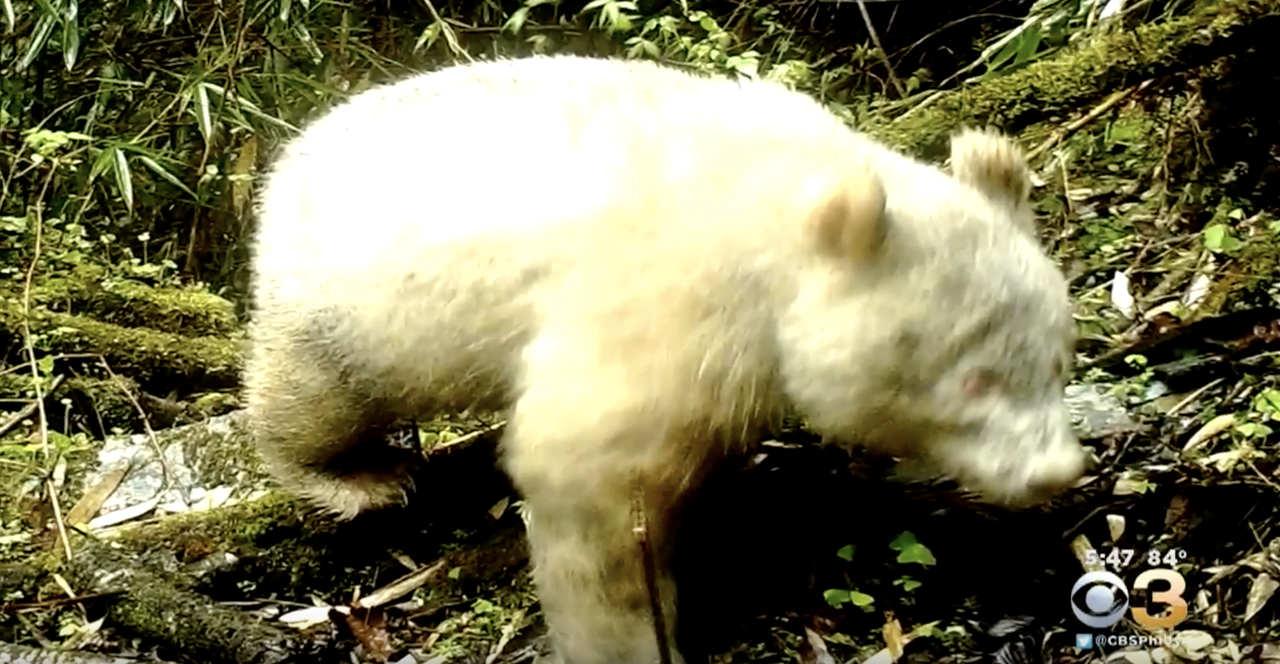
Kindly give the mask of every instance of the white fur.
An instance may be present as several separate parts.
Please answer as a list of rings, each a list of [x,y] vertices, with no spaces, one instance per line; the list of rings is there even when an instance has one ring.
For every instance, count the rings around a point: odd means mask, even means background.
[[[642,485],[659,551],[666,551],[665,517],[713,462],[748,448],[756,431],[790,408],[835,439],[926,457],[996,499],[1018,502],[1070,483],[1082,470],[1082,452],[1071,433],[1054,361],[1064,359],[1072,330],[1065,282],[1031,235],[1021,154],[998,134],[969,132],[957,136],[952,176],[852,132],[813,100],[771,84],[700,78],[645,63],[559,57],[493,62],[446,69],[361,94],[323,116],[283,150],[262,191],[255,254],[253,349],[246,378],[250,410],[268,457],[297,490],[344,516],[400,499],[401,470],[358,441],[363,427],[379,417],[474,405],[511,407],[503,464],[529,501],[536,577],[557,651],[571,664],[638,664],[655,654],[630,533],[630,486]],[[674,586],[661,568],[664,605],[674,618]],[[824,218],[842,232],[817,233]]]

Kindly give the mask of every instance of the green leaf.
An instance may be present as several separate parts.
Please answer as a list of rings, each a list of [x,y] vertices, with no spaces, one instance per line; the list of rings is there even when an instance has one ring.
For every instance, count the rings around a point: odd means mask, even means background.
[[[869,595],[855,591],[849,591],[850,600],[855,606],[862,607],[870,606],[874,601],[873,597]]]
[[[1237,432],[1247,437],[1260,438],[1266,438],[1272,434],[1272,429],[1264,424],[1253,422],[1245,422],[1237,425],[1235,428]]]
[[[231,101],[240,109],[264,121],[295,132],[299,131],[298,127],[264,112],[255,104],[242,94],[237,94]],[[200,89],[216,95],[220,98],[225,98],[225,90],[221,85],[205,82],[198,85]]]
[[[831,606],[837,608],[852,601],[852,591],[840,589],[831,589],[823,592],[824,600]]]
[[[1017,41],[1018,45],[1017,53],[1013,63],[1014,67],[1027,63],[1033,59],[1042,41],[1042,32],[1038,26],[1033,26],[1024,32]]]
[[[514,11],[500,29],[504,32],[509,31],[513,34],[517,34],[525,24],[530,10],[530,6],[523,6]]]
[[[44,14],[38,21],[31,34],[27,49],[15,67],[16,71],[23,72],[37,57],[46,44],[57,22],[56,14]]]
[[[197,124],[207,144],[211,142],[213,130],[212,125],[212,115],[208,91],[205,83],[196,84],[195,93]]]
[[[25,231],[27,227],[28,221],[27,217],[4,216],[0,216],[0,229],[12,233],[20,233]]]
[[[911,531],[904,531],[898,535],[889,545],[892,550],[901,551],[907,547],[918,543],[918,541]]]
[[[52,372],[54,364],[54,357],[51,355],[46,355],[37,361],[37,367],[40,374],[47,376]]]
[[[291,24],[291,29],[295,36],[303,45],[311,56],[313,64],[320,64],[324,59],[324,53],[316,43],[304,22],[298,21]]]
[[[424,47],[431,48],[437,42],[441,34],[441,26],[439,22],[433,22],[425,28],[415,43],[414,49],[415,53]],[[541,35],[534,35],[536,37]]]
[[[88,182],[91,183],[103,172],[113,164],[118,147],[113,146],[104,149],[100,152],[91,167],[88,177]]]
[[[78,21],[70,19],[63,23],[62,34],[62,51],[65,69],[69,72],[73,69],[77,59],[81,41],[80,36]]]
[[[927,566],[936,564],[936,560],[929,549],[917,541],[913,533],[909,531],[904,531],[890,544],[890,548],[900,552],[896,560],[900,563],[916,563]]]
[[[1021,46],[1019,38],[1014,38],[1007,42],[999,52],[986,63],[987,72],[991,73],[997,70],[1017,54]]]
[[[12,32],[16,22],[15,11],[11,0],[3,0],[2,3],[6,25],[6,32]]]
[[[1222,246],[1229,230],[1222,224],[1215,224],[1204,228],[1204,239],[1205,245],[1210,251],[1218,252],[1222,250]]]
[[[1268,415],[1275,419],[1280,410],[1280,390],[1269,388],[1260,393],[1254,400],[1253,409],[1257,411]]]
[[[134,204],[133,187],[131,174],[127,158],[122,150],[115,149],[112,165],[118,186],[126,204],[128,210],[132,215]]]
[[[43,15],[53,16],[57,20],[61,20],[61,12],[51,4],[50,0],[35,0],[35,1]]]
[[[137,155],[136,158],[145,166],[159,176],[182,190],[193,198],[197,198],[196,194],[171,172],[161,166],[160,164],[150,157],[145,155]]]
[[[1139,369],[1145,368],[1148,364],[1148,360],[1144,355],[1138,354],[1133,354],[1127,355],[1123,358],[1124,363]]]
[[[916,563],[927,566],[936,564],[936,560],[930,550],[923,545],[917,544],[906,548],[901,552],[897,558],[897,562],[904,563]]]
[[[855,550],[855,546],[851,544],[840,548],[835,555],[846,561],[852,561]]]

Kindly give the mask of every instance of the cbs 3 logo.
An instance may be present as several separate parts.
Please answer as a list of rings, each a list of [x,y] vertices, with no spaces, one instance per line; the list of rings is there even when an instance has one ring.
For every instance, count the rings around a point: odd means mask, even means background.
[[[1130,607],[1129,594],[1122,579],[1114,573],[1103,571],[1087,572],[1078,579],[1072,588],[1070,600],[1073,612],[1081,623],[1093,628],[1106,628],[1118,622],[1123,616],[1126,609],[1131,610],[1133,618],[1141,627],[1152,629],[1166,629],[1175,626],[1187,617],[1188,611],[1186,600],[1182,596],[1186,589],[1184,577],[1173,569],[1147,569],[1136,577],[1132,590],[1137,593],[1147,591],[1152,581],[1163,581],[1169,584],[1169,589],[1148,592],[1147,607]],[[1162,616],[1152,616],[1148,610],[1154,603],[1168,606],[1170,610]]]

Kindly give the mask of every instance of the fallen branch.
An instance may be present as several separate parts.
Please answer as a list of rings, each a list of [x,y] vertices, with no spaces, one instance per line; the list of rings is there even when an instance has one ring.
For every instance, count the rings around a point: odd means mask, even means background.
[[[32,310],[29,322],[32,333],[42,337],[42,350],[54,353],[98,355],[113,367],[148,387],[161,386],[154,392],[165,393],[179,385],[185,393],[238,386],[241,363],[241,347],[235,340],[213,336],[193,337],[147,328],[132,328],[103,322],[83,316],[37,310]],[[0,341],[8,343],[21,339],[24,319],[19,309],[0,301]]]

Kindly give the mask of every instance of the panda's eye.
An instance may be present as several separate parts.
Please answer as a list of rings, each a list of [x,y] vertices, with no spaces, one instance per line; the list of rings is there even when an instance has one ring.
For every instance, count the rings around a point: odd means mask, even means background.
[[[999,387],[999,377],[995,372],[989,369],[976,369],[969,372],[963,379],[962,390],[966,397],[975,398],[985,396]]]

